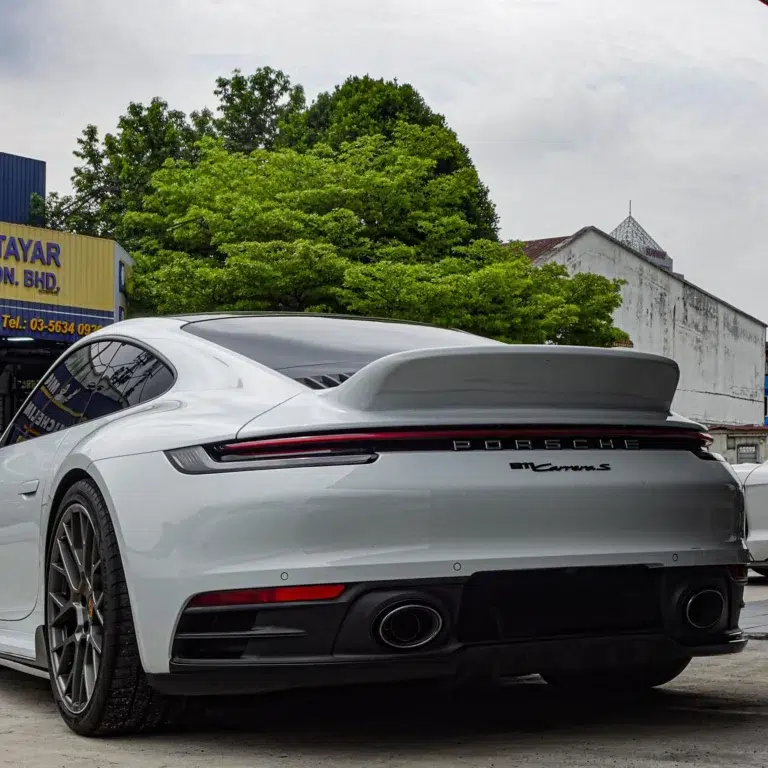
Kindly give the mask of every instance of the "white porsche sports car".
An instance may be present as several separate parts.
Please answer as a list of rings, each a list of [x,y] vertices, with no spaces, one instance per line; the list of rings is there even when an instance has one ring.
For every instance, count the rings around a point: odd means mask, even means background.
[[[325,685],[414,680],[469,680],[538,673],[554,685],[631,688],[663,684],[678,675],[694,656],[738,652],[746,644],[738,625],[747,561],[742,487],[728,465],[708,451],[709,438],[698,425],[670,413],[679,370],[669,359],[626,350],[506,345],[469,334],[413,324],[327,316],[235,314],[128,320],[92,334],[71,347],[36,386],[0,442],[0,654],[4,664],[48,677],[64,721],[80,735],[124,733],[167,723],[198,697]]]

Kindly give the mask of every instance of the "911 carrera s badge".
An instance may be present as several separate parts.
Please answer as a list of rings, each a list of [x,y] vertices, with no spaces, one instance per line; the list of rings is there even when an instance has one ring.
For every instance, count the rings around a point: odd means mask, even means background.
[[[550,463],[536,463],[528,462],[520,463],[514,462],[510,464],[510,469],[515,470],[529,470],[535,472],[579,472],[584,471],[588,472],[597,471],[611,471],[611,465],[607,463],[602,463],[598,465],[554,465]]]

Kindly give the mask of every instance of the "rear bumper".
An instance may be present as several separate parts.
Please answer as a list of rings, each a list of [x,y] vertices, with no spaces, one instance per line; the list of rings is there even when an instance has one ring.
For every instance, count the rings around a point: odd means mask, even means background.
[[[111,512],[126,575],[142,664],[148,674],[168,674],[180,614],[193,594],[215,590],[323,584],[394,584],[401,580],[448,580],[489,572],[644,564],[671,571],[693,567],[724,566],[748,561],[742,538],[743,519],[736,481],[719,462],[704,461],[687,451],[593,451],[589,463],[611,461],[612,471],[599,474],[559,472],[545,474],[512,470],[517,451],[447,451],[383,454],[373,465],[303,468],[190,476],[178,472],[162,453],[150,453],[96,461],[88,470],[99,484]],[[312,647],[292,648],[283,655],[325,657],[339,651],[331,646],[341,618],[333,614],[305,635],[323,641]],[[255,639],[248,655],[275,655],[278,637]],[[532,451],[530,461],[552,461],[552,452]]]
[[[266,661],[249,660],[198,662],[176,660],[171,662],[171,673],[148,675],[149,684],[161,692],[172,695],[201,696],[258,694],[284,690],[353,685],[379,684],[423,680],[469,681],[490,680],[536,673],[560,665],[567,658],[569,666],[584,668],[601,668],[627,664],[640,664],[667,658],[681,658],[740,653],[748,643],[739,630],[714,638],[712,643],[695,647],[687,647],[662,634],[559,639],[522,642],[502,646],[456,647],[436,653],[411,656],[371,656],[352,659],[340,657],[297,658]]]
[[[378,582],[349,585],[340,599],[323,602],[230,607],[186,608],[177,626],[168,673],[149,674],[150,684],[163,692],[189,695],[244,694],[300,688],[415,680],[495,678],[525,675],[556,669],[602,668],[739,652],[747,644],[738,625],[745,585],[729,567],[657,568],[622,566],[487,572],[463,578],[424,581]],[[394,650],[383,642],[379,629],[383,615],[405,604],[428,606],[439,614],[443,622],[431,641],[418,648]],[[691,596],[717,593],[723,598],[711,623],[696,627],[689,621]]]

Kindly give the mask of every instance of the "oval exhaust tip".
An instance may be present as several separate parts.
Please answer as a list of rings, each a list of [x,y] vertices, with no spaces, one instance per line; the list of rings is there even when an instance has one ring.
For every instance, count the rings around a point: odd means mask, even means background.
[[[721,620],[725,607],[725,599],[720,591],[712,588],[698,591],[689,598],[685,606],[685,617],[688,624],[696,630],[707,630],[712,628]]]
[[[406,603],[386,610],[381,614],[376,624],[376,634],[379,640],[386,646],[399,650],[412,650],[426,646],[438,637],[443,627],[443,618],[438,610],[426,604],[420,603]]]

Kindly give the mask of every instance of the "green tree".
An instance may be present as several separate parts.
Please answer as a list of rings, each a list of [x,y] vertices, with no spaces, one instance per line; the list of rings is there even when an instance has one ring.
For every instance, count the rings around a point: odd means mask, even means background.
[[[196,142],[213,132],[213,115],[207,110],[194,113],[188,118],[183,112],[170,109],[165,101],[156,97],[147,105],[131,102],[126,113],[120,117],[116,131],[101,138],[97,127],[89,124],[77,140],[78,147],[74,154],[79,161],[72,178],[73,194],[64,196],[51,193],[43,205],[36,200],[35,213],[42,207],[46,225],[81,234],[116,238],[129,248],[134,242],[135,233],[125,226],[125,213],[142,210],[144,197],[150,192],[152,175],[169,159],[195,162],[199,152]]]
[[[621,304],[621,282],[594,275],[576,275],[570,278],[565,267],[553,264],[537,268],[526,257],[520,244],[503,245],[490,241],[476,241],[468,247],[455,248],[452,256],[431,264],[406,265],[389,262],[354,266],[347,270],[342,292],[348,311],[364,315],[408,319],[461,329],[511,343],[539,343],[578,344],[588,346],[610,346],[627,336],[613,325],[612,314]]]
[[[508,341],[575,343],[607,345],[623,336],[612,324],[611,315],[620,302],[620,283],[592,275],[569,278],[563,267],[534,268],[519,247],[475,239],[462,204],[476,193],[479,182],[475,169],[464,167],[439,175],[436,170],[446,152],[453,151],[445,127],[399,124],[390,137],[366,135],[336,151],[324,144],[306,152],[257,150],[249,156],[227,152],[221,141],[204,140],[200,163],[170,162],[154,176],[154,192],[145,202],[144,211],[128,215],[130,225],[144,233],[133,279],[133,303],[142,313],[220,310],[335,311],[423,321],[464,329]]]
[[[217,78],[215,94],[219,102],[218,108],[219,116],[214,122],[218,134],[224,139],[225,147],[231,151],[249,153],[260,148],[271,148],[277,137],[280,123],[289,120],[295,114],[300,114],[305,108],[305,97],[302,85],[292,86],[290,79],[284,72],[267,67],[257,69],[252,75],[245,75],[237,68],[229,78]]]
[[[426,140],[439,140],[444,144],[431,174],[450,177],[461,169],[477,177],[467,150],[446,125],[443,115],[435,114],[412,86],[368,77],[351,77],[331,93],[322,93],[307,109],[303,87],[292,84],[286,73],[264,66],[248,76],[235,69],[231,76],[218,78],[214,92],[217,102],[215,113],[206,109],[186,115],[158,97],[147,104],[131,103],[114,131],[101,137],[97,127],[89,124],[78,139],[75,153],[78,163],[72,178],[73,194],[62,196],[52,193],[45,202],[35,201],[35,216],[42,216],[49,226],[78,233],[116,238],[126,247],[133,250],[141,233],[127,225],[126,213],[143,211],[143,200],[151,191],[150,180],[166,161],[184,160],[193,166],[199,159],[198,141],[207,137],[219,137],[228,151],[246,153],[275,147],[305,152],[322,145],[340,153],[345,145],[367,136],[381,136],[390,141],[403,124],[435,130]],[[461,201],[461,212],[474,238],[497,239],[498,218],[487,188],[479,181],[472,196]]]
[[[435,173],[449,175],[462,168],[474,169],[468,150],[447,126],[444,116],[434,112],[412,85],[363,76],[349,78],[332,92],[321,93],[308,109],[294,111],[283,121],[277,145],[303,151],[320,144],[326,144],[337,151],[345,144],[366,136],[381,135],[390,140],[403,123],[421,127],[442,129],[438,134],[445,145],[440,161],[435,168]],[[479,183],[474,195],[463,203],[463,212],[475,238],[498,239],[498,216],[486,185]]]
[[[28,224],[32,226],[44,227],[50,229],[86,233],[87,227],[79,227],[68,213],[74,202],[72,196],[63,196],[55,192],[51,192],[45,198],[36,193],[32,194],[30,202],[30,212]]]
[[[445,117],[433,112],[421,96],[411,85],[364,76],[360,77],[350,77],[331,92],[322,92],[308,109],[295,112],[288,116],[282,127],[279,142],[281,146],[304,150],[310,149],[321,142],[339,150],[344,143],[353,141],[364,136],[381,135],[391,139],[398,125],[403,122],[424,127],[434,126],[445,127]]]
[[[208,108],[189,114],[171,108],[163,99],[155,98],[148,104],[130,103],[125,114],[119,118],[116,130],[101,137],[97,127],[89,124],[78,139],[74,154],[78,161],[72,178],[73,194],[62,196],[53,193],[43,202],[35,200],[34,212],[37,217],[42,215],[48,226],[77,233],[115,238],[128,248],[134,247],[139,233],[126,225],[126,213],[142,211],[144,198],[151,192],[151,177],[165,162],[182,160],[194,165],[199,159],[198,141],[206,137],[221,136],[229,150],[249,152],[256,148],[269,147],[274,141],[279,123],[304,106],[304,93],[300,86],[293,87],[284,73],[265,66],[247,77],[236,69],[230,78],[218,78],[214,92],[218,100],[218,118]]]

